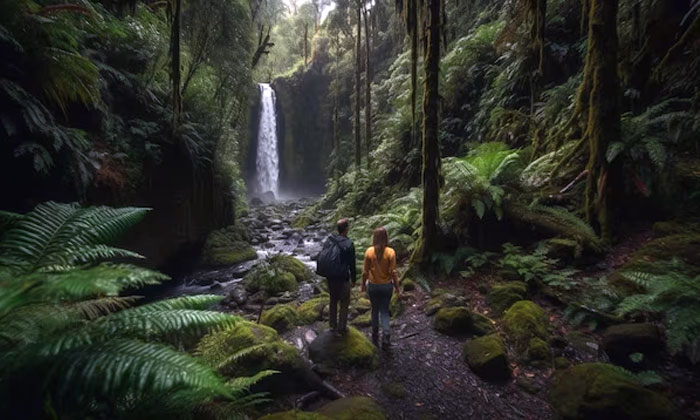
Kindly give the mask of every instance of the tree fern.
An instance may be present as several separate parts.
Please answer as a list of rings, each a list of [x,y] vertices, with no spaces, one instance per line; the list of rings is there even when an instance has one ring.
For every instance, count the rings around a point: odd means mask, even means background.
[[[659,262],[659,274],[632,272],[622,272],[624,277],[645,289],[645,292],[627,297],[618,305],[618,312],[623,315],[631,314],[650,313],[662,315],[666,326],[667,343],[670,351],[675,354],[685,349],[689,350],[696,347],[700,339],[700,277],[696,274],[685,264],[677,260],[669,262]],[[696,364],[699,360],[693,353],[689,353],[691,360]]]

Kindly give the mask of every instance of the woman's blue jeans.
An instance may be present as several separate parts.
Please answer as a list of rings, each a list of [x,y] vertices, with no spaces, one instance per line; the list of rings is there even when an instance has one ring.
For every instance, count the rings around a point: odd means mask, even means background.
[[[389,311],[390,303],[393,291],[393,286],[391,283],[383,284],[379,284],[369,283],[367,289],[371,305],[371,318],[372,334],[376,337],[380,322],[384,334],[388,334],[390,330],[390,313]]]

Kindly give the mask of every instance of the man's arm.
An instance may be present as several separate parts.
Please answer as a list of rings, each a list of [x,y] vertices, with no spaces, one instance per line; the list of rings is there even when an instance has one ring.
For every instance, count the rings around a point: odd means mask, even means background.
[[[357,279],[356,274],[356,255],[355,251],[354,244],[351,243],[348,254],[349,258],[349,262],[348,262],[350,270],[350,279],[353,284],[355,283]]]

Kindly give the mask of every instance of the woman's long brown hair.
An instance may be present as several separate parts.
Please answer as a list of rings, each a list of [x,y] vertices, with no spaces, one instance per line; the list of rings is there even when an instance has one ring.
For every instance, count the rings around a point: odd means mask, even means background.
[[[375,251],[375,255],[378,261],[383,258],[384,251],[388,244],[388,234],[385,228],[381,227],[377,227],[373,232],[373,236],[372,240]]]

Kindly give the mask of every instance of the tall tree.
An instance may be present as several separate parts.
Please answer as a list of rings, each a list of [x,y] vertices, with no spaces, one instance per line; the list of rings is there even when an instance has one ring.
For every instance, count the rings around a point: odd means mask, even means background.
[[[412,140],[415,140],[416,114],[417,73],[418,55],[418,38],[420,26],[418,22],[419,10],[419,6],[418,2],[424,0],[395,0],[397,9],[402,17],[405,27],[410,38],[411,68],[410,67],[411,77],[411,132]]]
[[[584,80],[592,80],[589,90],[587,121],[584,135],[589,147],[589,159],[586,167],[587,177],[585,196],[585,212],[589,223],[598,225],[602,238],[608,242],[612,239],[615,207],[613,200],[620,194],[621,166],[619,159],[608,162],[606,155],[609,143],[619,140],[621,132],[619,91],[620,91],[617,63],[618,45],[617,22],[618,0],[589,0],[588,29],[588,51],[584,71]]]
[[[371,95],[371,82],[372,78],[371,69],[371,61],[370,57],[371,53],[370,48],[370,39],[371,35],[369,27],[370,11],[365,5],[364,19],[365,35],[365,52],[366,56],[365,65],[365,134],[366,151],[367,155],[367,162],[368,169],[370,164],[370,154],[372,146],[372,118]]]
[[[171,71],[173,112],[172,119],[172,128],[174,134],[179,126],[182,107],[181,82],[181,52],[180,33],[182,10],[182,0],[174,0],[172,8],[171,37],[170,53],[171,55]]]
[[[546,12],[547,0],[526,0],[530,23],[530,33],[532,54],[536,65],[535,75],[538,77],[542,77],[544,70],[544,49],[546,22]]]
[[[361,56],[361,48],[362,8],[362,4],[360,0],[358,0],[356,5],[357,9],[357,28],[356,47],[355,52],[356,56],[355,81],[355,162],[357,170],[360,170],[361,162],[361,150],[360,117],[361,95],[361,67],[362,63]]]

